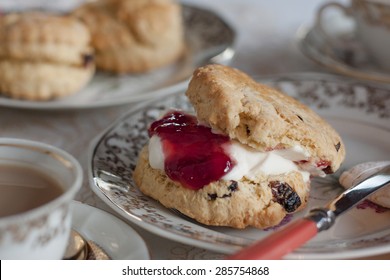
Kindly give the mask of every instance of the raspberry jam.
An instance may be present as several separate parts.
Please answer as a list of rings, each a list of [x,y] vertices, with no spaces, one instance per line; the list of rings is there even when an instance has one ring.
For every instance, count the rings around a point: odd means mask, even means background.
[[[235,164],[233,160],[225,152],[223,145],[229,143],[229,138],[226,136],[212,133],[211,128],[198,124],[196,117],[179,111],[170,111],[163,118],[152,123],[149,129],[149,136],[158,135],[161,141],[165,158],[164,165],[165,171],[168,177],[173,180],[179,182],[184,186],[191,189],[197,190],[214,181],[218,180],[231,170]]]

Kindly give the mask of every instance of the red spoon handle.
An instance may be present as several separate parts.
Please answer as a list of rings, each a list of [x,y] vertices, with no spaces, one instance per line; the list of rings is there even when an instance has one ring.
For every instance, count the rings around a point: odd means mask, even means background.
[[[264,259],[273,260],[280,259],[284,256],[305,243],[316,235],[318,231],[316,224],[314,221],[307,219],[300,219],[281,230],[274,233],[269,236],[230,256],[226,259],[238,260],[239,259],[249,260]]]

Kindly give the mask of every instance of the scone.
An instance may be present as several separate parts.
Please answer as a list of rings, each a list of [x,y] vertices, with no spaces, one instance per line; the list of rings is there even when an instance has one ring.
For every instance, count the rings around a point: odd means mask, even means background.
[[[180,5],[171,0],[102,0],[82,5],[73,12],[74,16],[84,21],[90,30],[92,35],[92,42],[96,52],[96,61],[98,69],[116,73],[140,73],[147,72],[166,65],[175,61],[183,54],[184,46],[183,24]]]
[[[239,228],[251,227],[266,228],[279,224],[286,215],[297,211],[305,207],[310,192],[310,177],[315,176],[323,176],[337,170],[345,157],[344,145],[338,133],[324,120],[309,108],[290,97],[274,89],[256,82],[238,70],[223,65],[209,65],[195,70],[186,93],[196,112],[196,116],[177,110],[169,111],[159,120],[152,123],[149,129],[150,141],[141,152],[133,175],[135,182],[144,194],[155,199],[168,208],[174,208],[203,224]]]
[[[47,100],[67,96],[75,93],[87,84],[93,75],[95,70],[93,58],[93,50],[90,44],[90,32],[83,23],[71,17],[47,14],[40,12],[26,12],[24,13],[12,13],[0,16],[0,90],[1,94],[17,99],[38,100]]]

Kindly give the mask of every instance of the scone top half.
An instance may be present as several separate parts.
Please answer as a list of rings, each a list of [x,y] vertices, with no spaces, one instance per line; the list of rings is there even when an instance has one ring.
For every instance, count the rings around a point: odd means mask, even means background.
[[[184,41],[184,26],[182,20],[181,7],[177,1],[173,0],[101,0],[85,3],[72,12],[73,16],[80,19],[86,24],[92,35],[92,44],[96,53],[96,62],[98,69],[105,71],[113,72],[117,74],[134,73],[145,73],[167,65],[174,62],[180,58],[184,51],[185,46]]]
[[[6,14],[0,17],[0,58],[5,59],[12,59],[16,61],[28,61],[67,64],[71,65],[82,66],[91,59],[93,55],[93,51],[90,45],[90,34],[85,25],[71,17],[34,11],[26,12]]]
[[[215,130],[259,151],[267,151],[289,149],[298,147],[307,153],[307,159],[295,162],[313,175],[322,175],[335,172],[340,166],[345,156],[345,147],[339,134],[323,119],[308,107],[291,97],[263,84],[259,84],[247,75],[236,69],[220,65],[210,65],[196,69],[186,93],[196,111],[199,122],[207,124]]]

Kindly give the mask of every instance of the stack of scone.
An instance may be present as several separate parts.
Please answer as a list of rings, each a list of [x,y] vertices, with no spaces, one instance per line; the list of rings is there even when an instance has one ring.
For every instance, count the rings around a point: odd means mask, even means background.
[[[38,12],[27,12],[23,13],[13,13],[0,16],[0,92],[12,98],[32,100],[46,100],[66,96],[74,93],[86,85],[94,73],[95,69],[93,61],[93,50],[90,44],[90,34],[85,25],[72,17],[52,15]]]
[[[96,61],[98,69],[118,73],[140,73],[149,71],[166,65],[175,61],[183,54],[184,46],[183,24],[180,5],[173,0],[101,0],[85,4],[72,13],[74,16],[82,20],[88,27],[92,35],[92,43],[96,53]]]
[[[144,73],[167,65],[179,59],[184,51],[184,36],[181,9],[180,5],[173,0],[100,0],[82,5],[68,15],[57,15],[40,12],[11,13],[0,16],[0,93],[12,98],[32,100],[49,100],[74,94],[89,82],[95,71],[95,62],[97,69],[117,74],[130,73]]]
[[[250,227],[265,228],[279,224],[286,215],[302,209],[307,202],[310,188],[310,178],[314,176],[324,176],[337,170],[345,157],[344,145],[339,135],[329,124],[310,109],[296,100],[274,89],[256,82],[245,74],[235,69],[219,65],[209,65],[196,70],[191,80],[186,94],[196,111],[196,116],[192,116],[185,112],[177,111],[169,111],[160,119],[151,124],[149,129],[150,141],[141,151],[134,174],[135,182],[143,193],[159,201],[168,208],[174,208],[204,224],[240,228]]]

